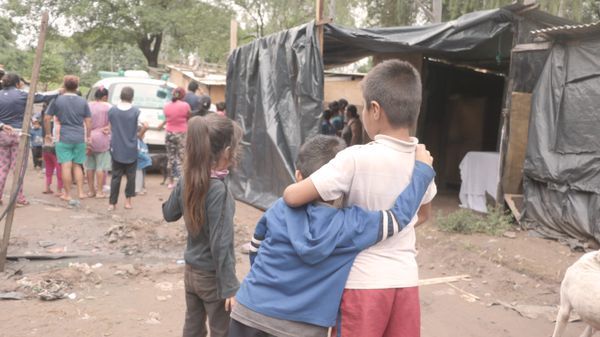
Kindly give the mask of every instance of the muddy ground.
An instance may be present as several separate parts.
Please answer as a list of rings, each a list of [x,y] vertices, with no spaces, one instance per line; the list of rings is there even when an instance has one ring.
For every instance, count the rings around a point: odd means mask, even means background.
[[[147,182],[149,194],[134,198],[134,210],[124,210],[121,203],[115,212],[107,213],[107,199],[85,199],[80,208],[69,208],[55,197],[42,194],[43,176],[30,168],[26,177],[25,190],[31,202],[30,206],[17,209],[8,255],[22,258],[10,261],[4,273],[0,273],[0,293],[15,291],[26,295],[22,300],[0,300],[0,337],[44,336],[48,337],[93,336],[180,336],[184,317],[183,268],[181,262],[185,241],[183,222],[167,224],[162,220],[160,205],[170,194],[157,175],[150,175]],[[422,319],[422,336],[501,337],[551,336],[553,328],[553,319],[559,299],[558,290],[565,269],[581,255],[556,242],[532,237],[524,232],[516,231],[516,238],[450,234],[438,231],[434,219],[418,228],[418,258],[422,279],[427,279],[468,274],[470,279],[421,287]],[[247,257],[241,253],[241,246],[250,236],[261,211],[237,202],[236,231],[237,273],[241,280],[249,269]],[[433,206],[444,213],[456,209],[458,202],[455,195],[439,195]],[[66,259],[38,261],[24,258],[36,255],[68,255],[73,257]],[[574,322],[567,329],[566,337],[579,336],[583,328],[582,323]],[[60,295],[66,298],[48,301],[42,299]]]

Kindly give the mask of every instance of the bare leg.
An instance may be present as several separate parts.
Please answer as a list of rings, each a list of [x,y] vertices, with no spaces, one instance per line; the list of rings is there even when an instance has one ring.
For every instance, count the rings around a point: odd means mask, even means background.
[[[132,198],[128,197],[125,199],[125,203],[124,208],[127,209],[132,209]]]
[[[101,198],[105,197],[105,194],[103,192],[103,185],[105,174],[106,173],[102,170],[97,170],[96,173],[96,179],[97,187],[96,196]]]
[[[62,174],[64,193],[62,197],[60,198],[66,201],[70,201],[71,199],[72,177],[73,179],[72,173],[72,169],[73,163],[71,162],[61,163],[61,166]]]
[[[89,191],[88,195],[91,197],[93,197],[95,196],[97,192],[94,184],[94,180],[96,171],[94,170],[88,170],[87,173],[88,187]]]
[[[87,197],[84,192],[83,186],[84,184],[84,179],[82,167],[80,164],[73,164],[73,172],[78,191],[79,197],[81,199],[83,199]]]

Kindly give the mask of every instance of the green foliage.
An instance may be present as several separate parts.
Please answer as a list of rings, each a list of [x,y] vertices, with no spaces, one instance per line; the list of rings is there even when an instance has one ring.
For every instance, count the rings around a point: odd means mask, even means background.
[[[487,215],[478,214],[468,209],[461,209],[444,216],[439,212],[436,218],[436,222],[442,231],[466,234],[481,233],[498,236],[510,229],[512,226],[512,217],[508,213],[503,211],[499,208],[490,208]]]

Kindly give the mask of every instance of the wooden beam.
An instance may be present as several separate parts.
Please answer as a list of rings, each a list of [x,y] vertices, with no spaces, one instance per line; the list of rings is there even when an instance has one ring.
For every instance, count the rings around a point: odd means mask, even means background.
[[[540,51],[547,50],[551,48],[553,43],[549,42],[541,42],[539,43],[533,43],[517,44],[512,50],[513,53],[523,52]]]
[[[238,30],[238,22],[234,19],[233,18],[230,22],[230,53],[235,49],[237,48],[237,44],[238,36],[237,38]]]
[[[315,20],[317,23],[322,22],[323,18],[324,4],[324,0],[316,0],[316,12],[315,10],[316,15]],[[317,35],[319,47],[319,49],[321,56],[323,56],[324,36],[324,28],[322,24],[321,25],[317,25]]]
[[[46,10],[42,15],[39,38],[34,61],[31,80],[25,111],[22,129],[19,142],[18,152],[14,169],[14,174],[8,207],[8,211],[4,228],[2,244],[0,248],[0,272],[4,272],[10,236],[14,216],[16,201],[15,197],[19,189],[19,178],[26,168],[24,165],[25,160],[29,153],[28,142],[29,133],[33,110],[34,98],[39,76],[49,17],[48,13]]]

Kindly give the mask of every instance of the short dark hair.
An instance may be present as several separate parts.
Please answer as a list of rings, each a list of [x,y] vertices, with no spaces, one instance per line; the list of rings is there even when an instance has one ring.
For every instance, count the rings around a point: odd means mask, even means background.
[[[328,104],[329,111],[330,109],[334,115],[336,113],[340,110],[340,105],[338,101],[333,101]]]
[[[188,91],[192,92],[193,94],[198,88],[199,87],[197,82],[195,81],[191,81],[188,85]]]
[[[216,109],[219,111],[225,111],[226,107],[226,106],[225,102],[218,102],[216,105]]]
[[[349,103],[346,99],[342,98],[338,100],[339,106],[340,104],[340,109],[347,107]]]
[[[344,149],[346,146],[345,142],[340,138],[335,136],[322,135],[318,135],[308,139],[301,147],[296,162],[296,167],[301,173],[303,178],[307,178],[316,171],[335,157],[337,153]]]
[[[349,117],[354,118],[358,118],[358,116],[357,107],[354,105],[348,105],[346,109],[347,113],[348,113]]]
[[[127,87],[123,87],[120,94],[120,99],[123,101],[132,103],[134,95],[134,90],[132,87],[126,86]]]
[[[79,85],[79,77],[72,75],[65,75],[63,79],[63,84],[64,88],[68,91],[74,92],[78,89]]]
[[[397,60],[387,60],[375,66],[365,77],[361,83],[365,103],[369,109],[371,102],[376,101],[380,105],[387,117],[390,124],[396,127],[413,127],[416,123],[419,115],[422,96],[421,80],[419,74],[415,68],[408,62]]]
[[[16,86],[20,81],[20,77],[18,74],[9,72],[5,74],[2,78],[2,84],[4,88],[7,88]]]
[[[333,115],[333,112],[329,109],[325,109],[327,110],[324,110],[322,117],[325,120],[330,120]]]

